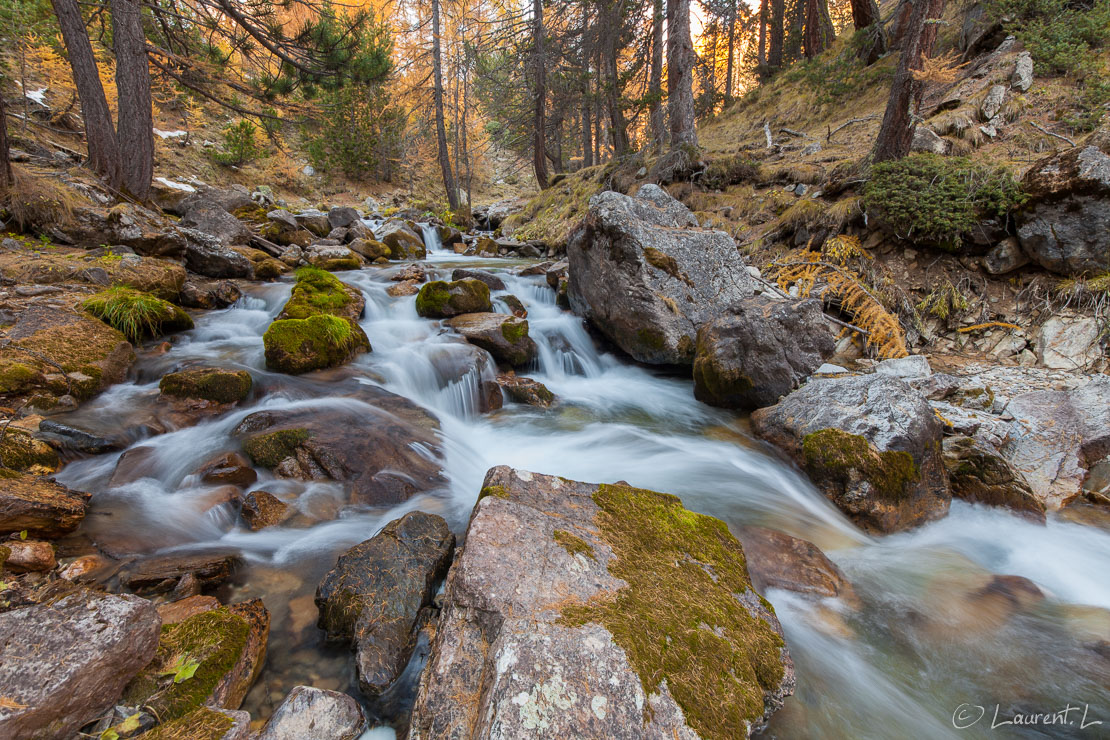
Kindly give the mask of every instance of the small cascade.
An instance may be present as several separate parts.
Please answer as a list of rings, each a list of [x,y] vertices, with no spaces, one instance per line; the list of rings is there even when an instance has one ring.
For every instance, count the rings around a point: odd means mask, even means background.
[[[433,224],[429,223],[420,223],[421,233],[426,250],[429,255],[448,254],[454,254],[448,250],[445,250],[439,235],[437,227]]]

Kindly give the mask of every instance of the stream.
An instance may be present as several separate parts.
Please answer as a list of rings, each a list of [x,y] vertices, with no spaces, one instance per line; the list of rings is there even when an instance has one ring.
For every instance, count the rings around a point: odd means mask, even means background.
[[[695,402],[691,381],[633,364],[597,346],[580,319],[558,308],[543,276],[521,277],[507,272],[528,262],[462,257],[441,249],[428,252],[429,279],[449,277],[454,266],[495,270],[527,308],[531,335],[541,349],[536,367],[520,373],[543,382],[559,399],[548,411],[509,403],[493,414],[477,414],[479,382],[494,377],[493,362],[475,368],[472,349],[439,322],[417,317],[414,297],[388,297],[389,277],[404,264],[336,274],[367,297],[363,327],[374,349],[341,370],[341,377],[380,386],[425,408],[439,419],[445,486],[390,508],[342,507],[340,483],[280,480],[264,469],[251,489],[264,488],[290,503],[315,524],[250,531],[192,475],[208,458],[238,447],[229,432],[248,414],[264,408],[360,403],[333,390],[327,372],[294,378],[265,370],[262,335],[289,296],[292,282],[251,285],[233,307],[196,315],[196,328],[178,336],[167,351],[144,347],[131,382],[113,387],[63,421],[154,448],[145,478],[118,486],[108,484],[120,452],[74,460],[56,476],[65,485],[94,492],[84,534],[128,552],[234,546],[246,563],[217,594],[226,602],[261,596],[272,616],[267,665],[243,706],[256,719],[267,717],[294,685],[305,684],[359,695],[349,649],[324,645],[313,600],[316,585],[344,550],[368,538],[406,511],[419,509],[443,516],[461,537],[487,469],[498,464],[597,483],[619,481],[679,495],[687,507],[722,519],[732,527],[761,524],[813,542],[841,567],[859,597],[855,609],[841,600],[816,601],[776,589],[767,593],[783,625],[797,675],[797,690],[762,736],[783,738],[1108,737],[1110,728],[1110,531],[1049,516],[1047,527],[999,510],[953,502],[949,517],[909,532],[876,538],[860,532],[804,478],[750,437],[745,418]],[[250,370],[256,385],[243,407],[188,427],[155,434],[143,422],[158,410],[158,379],[166,372],[201,363]],[[1007,597],[971,598],[997,574],[1031,578],[1047,598],[1019,611]],[[399,683],[369,709],[385,724],[400,723],[412,699],[420,664],[416,659]],[[1079,730],[1081,709],[1066,714],[1072,725],[990,725],[1019,715],[1057,711],[1089,705],[1086,730]],[[390,729],[378,729],[367,736],[391,737]]]

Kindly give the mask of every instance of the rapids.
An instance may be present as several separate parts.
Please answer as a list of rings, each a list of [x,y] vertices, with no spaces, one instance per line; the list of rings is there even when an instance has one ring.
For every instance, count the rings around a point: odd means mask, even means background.
[[[246,530],[226,505],[211,507],[210,492],[191,473],[215,453],[237,448],[229,433],[244,416],[261,408],[361,403],[335,394],[329,382],[335,370],[301,378],[272,373],[264,367],[262,335],[289,295],[290,282],[251,286],[237,305],[197,316],[195,329],[179,336],[168,351],[143,350],[132,382],[115,387],[67,417],[69,423],[154,448],[146,477],[125,485],[108,485],[120,453],[75,460],[56,477],[64,484],[95,493],[83,532],[123,553],[229,545],[242,551],[247,564],[219,594],[226,601],[262,596],[272,615],[268,665],[243,706],[257,719],[267,717],[290,689],[300,683],[358,694],[348,650],[323,645],[312,599],[317,582],[341,553],[407,510],[419,509],[443,515],[461,537],[487,468],[500,464],[592,482],[624,482],[680,495],[687,507],[722,518],[731,526],[760,523],[815,542],[841,567],[860,597],[855,611],[838,601],[816,602],[777,590],[768,594],[783,624],[799,680],[796,692],[763,736],[786,738],[1062,737],[1078,728],[1079,713],[1069,731],[1057,726],[988,728],[997,704],[1000,722],[1013,715],[1091,705],[1087,719],[1105,722],[1076,736],[1110,735],[1110,655],[1106,641],[1110,593],[1110,531],[1053,518],[1043,527],[1006,512],[955,502],[947,518],[910,532],[874,539],[855,528],[801,476],[750,437],[745,419],[695,402],[691,381],[635,365],[598,345],[578,318],[559,309],[543,278],[500,273],[510,291],[524,302],[540,359],[526,374],[549,386],[559,403],[547,411],[511,404],[491,415],[476,414],[479,382],[494,376],[494,365],[438,322],[417,317],[413,297],[388,297],[390,266],[337,274],[367,297],[363,327],[374,349],[341,371],[343,377],[381,386],[430,410],[439,419],[446,486],[390,509],[341,508],[338,484],[276,480],[264,470],[252,488],[267,488],[319,521],[313,527]],[[181,429],[145,423],[158,409],[157,379],[170,370],[199,362],[251,371],[256,383],[251,402],[227,415]],[[1005,605],[973,603],[966,597],[995,574],[1027,576],[1048,595],[1043,604],[1010,619]],[[397,723],[412,699],[420,663],[416,660],[391,693],[368,707],[382,724]],[[426,259],[430,277],[447,277],[459,265],[502,271],[522,261],[464,258],[434,247]],[[986,717],[962,731],[961,704]],[[1088,647],[1102,639],[1101,658]]]

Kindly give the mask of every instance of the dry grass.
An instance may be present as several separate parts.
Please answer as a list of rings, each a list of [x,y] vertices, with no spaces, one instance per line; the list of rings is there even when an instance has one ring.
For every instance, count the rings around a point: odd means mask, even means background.
[[[41,231],[50,226],[58,226],[71,223],[75,209],[88,203],[87,199],[59,178],[54,171],[17,164],[13,165],[14,185],[0,203],[0,207],[21,231]]]

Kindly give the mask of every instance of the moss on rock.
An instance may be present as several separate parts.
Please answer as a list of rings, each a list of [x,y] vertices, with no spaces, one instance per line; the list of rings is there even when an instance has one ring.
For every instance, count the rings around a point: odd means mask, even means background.
[[[321,314],[344,315],[345,311],[355,300],[349,292],[349,288],[333,275],[325,270],[317,267],[301,267],[296,272],[297,281],[293,289],[289,300],[284,307],[280,319],[302,319]]]
[[[864,437],[851,434],[835,428],[827,428],[805,435],[802,444],[802,457],[804,469],[816,480],[832,478],[845,481],[856,476],[868,481],[876,493],[885,499],[896,501],[905,497],[908,491],[920,478],[920,472],[910,453],[901,451],[876,451]]]
[[[587,557],[596,561],[596,555],[593,547],[580,538],[565,530],[557,529],[553,532],[553,539],[569,553],[572,557],[578,554],[582,554]]]
[[[266,364],[271,369],[291,374],[298,374],[342,364],[359,351],[371,351],[369,341],[362,329],[355,322],[328,314],[317,314],[304,319],[284,319],[273,322],[263,336]]]
[[[764,716],[764,693],[776,691],[785,676],[782,656],[783,640],[760,613],[773,614],[772,607],[753,592],[742,547],[721,520],[689,511],[673,496],[622,485],[601,485],[592,498],[601,510],[596,518],[601,537],[614,551],[607,570],[628,584],[610,598],[564,608],[562,621],[575,627],[591,622],[601,623],[624,650],[640,678],[646,695],[658,692],[663,681],[685,715],[686,721],[702,738],[747,738],[749,726]]]
[[[0,442],[0,461],[4,467],[13,470],[42,474],[54,472],[60,467],[60,461],[57,452],[47,444],[34,438],[31,434],[21,429],[8,428]]]
[[[422,286],[416,298],[416,309],[419,315],[429,318],[447,318],[467,313],[489,312],[492,307],[488,285],[479,280],[473,279],[464,279],[450,282],[442,281],[432,281]]]
[[[258,435],[247,439],[243,444],[243,449],[255,464],[270,469],[277,467],[283,460],[294,455],[297,448],[311,436],[307,429],[285,429]]]
[[[252,380],[250,373],[244,370],[235,371],[216,368],[191,368],[185,370],[165,375],[159,383],[159,390],[165,395],[206,400],[218,403],[234,403],[244,400],[251,390]]]

